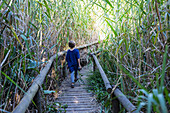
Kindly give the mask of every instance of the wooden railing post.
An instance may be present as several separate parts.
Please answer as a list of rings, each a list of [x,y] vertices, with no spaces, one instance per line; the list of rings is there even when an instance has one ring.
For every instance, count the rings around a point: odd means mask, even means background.
[[[34,98],[34,101],[38,110],[38,113],[42,113],[41,100],[41,96],[40,89],[39,89],[36,94]]]
[[[116,96],[112,93],[111,95],[112,105],[112,109],[113,113],[119,113],[120,111],[120,105],[119,101]]]
[[[64,79],[67,75],[67,69],[66,62],[64,62],[63,65],[63,69],[62,70]]]
[[[93,70],[95,73],[96,67],[95,60],[92,58],[93,64]]]

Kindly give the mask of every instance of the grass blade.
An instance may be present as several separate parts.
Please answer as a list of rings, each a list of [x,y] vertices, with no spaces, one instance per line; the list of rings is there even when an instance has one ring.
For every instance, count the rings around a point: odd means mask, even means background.
[[[20,86],[16,83],[7,75],[3,72],[1,71],[2,74],[15,85],[23,92],[26,93]]]

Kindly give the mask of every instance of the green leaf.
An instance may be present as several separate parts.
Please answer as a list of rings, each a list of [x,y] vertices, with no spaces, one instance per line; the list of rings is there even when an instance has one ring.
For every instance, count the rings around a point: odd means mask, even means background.
[[[43,0],[44,3],[47,10],[47,13],[45,12],[47,16],[51,19],[50,10],[50,8],[49,8],[47,3],[46,0]]]
[[[17,35],[12,26],[10,27],[11,29],[13,34],[22,47],[24,48],[24,47],[21,43]]]
[[[117,23],[119,21],[122,21],[122,19],[125,15],[126,14],[130,11],[130,7],[128,10],[127,9],[125,13],[122,14],[124,15],[120,15],[122,16],[118,19]]]
[[[40,6],[41,7],[45,5],[41,2],[39,1],[38,1],[37,2]]]
[[[37,64],[37,62],[33,60],[28,59],[29,61],[27,68],[29,69],[33,69],[36,68]],[[39,64],[39,63],[38,62],[38,64]]]
[[[23,73],[21,70],[21,77],[24,81],[25,85],[28,87]]]
[[[153,89],[153,93],[156,97],[158,94],[158,90],[157,89]]]
[[[124,40],[125,42],[125,39],[121,39],[119,42],[119,46],[118,47],[115,55],[117,55],[117,53],[118,53],[121,46],[123,42]]]
[[[137,111],[135,112],[139,113],[142,107],[146,105],[146,103],[142,102],[141,102],[138,107]]]
[[[55,91],[45,90],[44,89],[44,94],[48,94],[55,93]]]
[[[5,4],[5,0],[2,1],[4,2],[1,2],[0,9],[1,12],[1,9],[4,5]]]
[[[108,10],[101,5],[94,2],[93,3],[102,8],[102,9],[108,11],[106,12],[110,11]]]
[[[146,95],[147,96],[148,96],[148,92],[143,89],[138,90],[140,91]]]
[[[165,74],[166,62],[168,50],[168,46],[166,44],[165,49],[165,53],[164,54],[162,67],[161,78],[160,89],[162,93],[163,90],[162,89],[164,82]]]
[[[168,113],[168,112],[164,98],[163,94],[158,94],[158,98],[160,103],[162,113]]]
[[[36,25],[34,25],[30,20],[29,23],[30,24],[37,30],[40,28],[36,27]]]
[[[165,89],[164,93],[165,91],[165,97],[169,104],[170,104],[170,94],[169,94],[167,89],[165,87],[164,91]]]
[[[31,54],[27,40],[26,36],[22,34],[21,35],[21,36],[24,40],[26,44],[26,46],[28,50],[30,58],[33,58]]]
[[[148,96],[148,100],[147,113],[151,113],[152,106],[151,108],[152,105],[153,95],[151,92]]]
[[[140,10],[146,15],[146,13],[143,9],[142,4],[143,4],[141,0],[141,5],[139,5],[137,0],[134,0],[134,1],[138,6],[139,8],[140,6]]]
[[[123,72],[125,72],[128,76],[129,77],[142,89],[143,89],[148,92],[146,88],[139,83],[141,82],[139,82],[135,79],[133,75],[132,75],[120,64],[119,66],[121,70],[122,68]]]
[[[110,27],[113,32],[115,35],[116,38],[118,36],[117,32],[113,29],[112,25],[105,19],[105,20]]]
[[[108,1],[110,0],[104,0],[105,2],[109,4],[111,8],[114,8],[111,3],[111,2]]]

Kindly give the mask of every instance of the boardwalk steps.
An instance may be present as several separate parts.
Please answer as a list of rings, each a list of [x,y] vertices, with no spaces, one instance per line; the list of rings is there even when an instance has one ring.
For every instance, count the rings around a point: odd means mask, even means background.
[[[80,81],[78,81],[75,83],[75,87],[73,88],[70,87],[71,83],[70,78],[69,76],[62,84],[62,90],[61,88],[59,96],[56,101],[62,104],[63,105],[67,104],[69,106],[66,109],[66,113],[99,113],[100,109],[99,111],[100,108],[94,97],[94,95],[90,92],[87,91],[86,81],[87,75],[88,74],[91,67],[90,68],[86,66],[80,72],[81,75],[83,75],[82,80],[83,80],[85,84],[84,84]],[[60,107],[60,110],[64,110],[63,108],[61,109]]]

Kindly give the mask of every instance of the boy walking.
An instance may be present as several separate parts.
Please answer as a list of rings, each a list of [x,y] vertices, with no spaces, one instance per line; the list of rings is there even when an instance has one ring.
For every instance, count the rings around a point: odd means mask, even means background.
[[[71,83],[72,81],[71,87],[74,88],[74,81],[75,83],[78,79],[78,69],[81,69],[80,61],[80,57],[79,50],[73,47],[75,47],[75,42],[73,41],[69,41],[69,45],[70,49],[67,51],[66,58],[66,62],[67,60],[69,70],[71,74]]]

